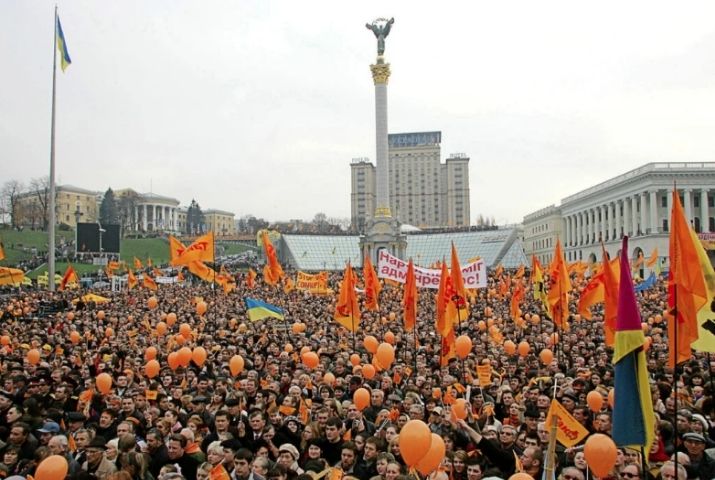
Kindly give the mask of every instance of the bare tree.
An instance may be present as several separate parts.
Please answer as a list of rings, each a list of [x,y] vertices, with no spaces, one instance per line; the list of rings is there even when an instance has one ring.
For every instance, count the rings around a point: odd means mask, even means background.
[[[122,236],[126,235],[128,231],[133,231],[137,229],[136,227],[138,219],[136,217],[136,206],[137,208],[139,198],[137,193],[131,190],[127,190],[118,198],[119,221],[121,226]]]
[[[18,209],[20,195],[24,192],[24,185],[20,182],[16,180],[10,180],[5,182],[0,192],[0,197],[2,201],[3,209],[3,215],[10,214],[10,223],[13,228],[18,228],[20,216]]]
[[[41,226],[43,230],[47,230],[49,223],[49,177],[45,176],[32,179],[29,185],[29,191],[35,196],[36,202],[36,209],[37,223]],[[33,220],[33,228],[35,223]]]

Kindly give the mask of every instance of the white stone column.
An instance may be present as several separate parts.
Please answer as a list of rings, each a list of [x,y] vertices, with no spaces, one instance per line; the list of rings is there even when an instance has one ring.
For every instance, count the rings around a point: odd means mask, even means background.
[[[649,192],[650,198],[650,233],[655,234],[659,233],[660,227],[658,223],[658,194],[657,190],[652,190]]]
[[[700,203],[701,213],[700,215],[701,219],[700,223],[701,225],[701,233],[709,233],[709,221],[708,198],[708,188],[703,188],[700,192]]]
[[[673,192],[669,190],[668,191],[666,196],[667,200],[667,209],[666,218],[668,222],[668,232],[672,231],[672,226],[671,222],[672,218],[673,200],[673,196],[672,198]]]
[[[623,200],[623,236],[630,236],[631,223],[632,219],[632,215],[630,210],[631,206],[629,197],[625,197]]]
[[[148,205],[144,203],[143,208],[143,230],[146,232],[148,228]]]
[[[591,210],[591,218],[590,229],[589,244],[594,244],[597,234],[597,208],[593,207]]]
[[[637,236],[638,230],[638,209],[637,204],[638,200],[638,196],[637,194],[630,197],[631,203],[631,210],[632,216],[631,229],[633,237]]]
[[[606,239],[610,241],[614,239],[614,231],[616,227],[615,220],[615,208],[616,206],[614,202],[610,202],[608,205],[609,214],[608,212],[609,219],[608,220],[608,231]]]
[[[622,236],[622,226],[621,224],[622,220],[621,209],[621,205],[622,201],[616,200],[614,203],[614,207],[615,215],[614,213],[615,231],[616,229],[614,240],[619,240]]]
[[[578,227],[577,228],[577,245],[583,245],[584,231],[584,212],[579,212],[577,218]]]
[[[607,226],[606,219],[606,208],[604,205],[600,205],[599,208],[600,221],[599,224],[599,233],[597,236],[597,241],[601,241],[601,240],[605,241],[606,235]]]
[[[376,64],[370,66],[372,74],[375,88],[376,147],[376,177],[377,186],[376,207],[375,216],[391,216],[390,208],[389,181],[388,129],[387,85],[390,74],[390,65],[385,63],[380,56]]]
[[[693,217],[692,213],[692,189],[684,189],[683,193],[684,195],[684,208],[686,219],[688,224],[692,226],[692,221]]]
[[[645,235],[649,228],[647,218],[647,213],[646,202],[647,204],[646,196],[646,192],[641,192],[640,197],[640,229],[642,234]]]

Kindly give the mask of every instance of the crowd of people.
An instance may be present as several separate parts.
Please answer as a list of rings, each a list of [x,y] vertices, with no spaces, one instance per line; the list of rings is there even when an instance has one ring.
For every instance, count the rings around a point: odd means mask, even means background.
[[[466,358],[443,362],[440,336],[435,331],[435,290],[419,290],[417,328],[406,334],[402,324],[402,288],[386,285],[379,298],[380,312],[364,311],[355,336],[332,319],[336,297],[268,286],[259,279],[251,289],[241,273],[236,273],[237,289],[228,294],[204,282],[160,285],[158,290],[137,289],[102,293],[108,303],[76,302],[82,291],[10,290],[1,295],[0,477],[18,479],[35,475],[38,465],[51,454],[66,458],[70,479],[211,480],[394,480],[426,476],[406,464],[401,454],[400,430],[411,420],[421,420],[445,442],[445,454],[438,468],[426,475],[432,480],[506,479],[519,472],[538,480],[543,477],[551,431],[545,417],[554,396],[591,433],[611,434],[611,406],[607,400],[599,412],[590,411],[585,396],[595,390],[607,399],[614,380],[611,349],[605,346],[600,305],[594,308],[592,320],[583,320],[575,313],[580,279],[571,300],[570,330],[557,332],[530,291],[529,277],[509,280],[528,286],[520,319],[511,318],[509,296],[498,294],[496,274],[490,274],[488,287],[477,291],[457,329],[472,339],[473,346]],[[653,288],[638,294],[639,307],[650,343],[646,353],[656,422],[656,441],[649,450],[619,448],[615,466],[605,478],[636,479],[715,478],[715,461],[706,450],[715,444],[713,385],[714,364],[707,355],[694,352],[691,360],[674,371],[667,368],[668,339],[662,313],[666,307],[666,284],[660,280]],[[592,476],[582,443],[568,448],[556,446],[555,477],[564,480],[585,480]],[[395,358],[391,366],[369,375],[364,367],[373,361],[362,340],[369,335],[394,342]],[[284,309],[286,320],[248,321],[244,298],[249,296]],[[170,365],[167,356],[183,347],[203,347],[208,358],[182,366]],[[448,398],[467,399],[467,418],[457,419]],[[481,384],[475,369],[486,362],[492,365],[491,384]],[[529,344],[529,352],[511,353],[503,348],[506,340]],[[304,348],[317,353],[320,362],[311,369],[301,362]],[[362,387],[370,392],[369,406],[357,405],[352,394]],[[162,369],[150,375],[146,366],[152,346]],[[112,376],[111,388],[103,392],[96,379],[104,372]],[[48,302],[60,306],[55,313],[39,315]],[[538,353],[549,347],[555,354],[546,364]],[[339,273],[330,277],[332,290],[338,291]],[[244,360],[238,372],[231,362],[236,355]],[[196,303],[206,302],[206,312],[199,316]],[[32,349],[40,352],[39,360],[28,355]],[[179,333],[185,323],[191,334]]]

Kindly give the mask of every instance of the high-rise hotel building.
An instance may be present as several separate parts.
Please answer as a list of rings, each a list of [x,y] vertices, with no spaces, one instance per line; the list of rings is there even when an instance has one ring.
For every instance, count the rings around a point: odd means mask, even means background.
[[[388,138],[389,150],[389,179],[390,207],[392,216],[398,218],[400,222],[421,227],[468,226],[470,221],[469,158],[463,154],[453,154],[442,164],[440,160],[441,152],[441,131],[390,134]],[[376,194],[376,167],[367,158],[356,158],[351,162],[351,214],[352,226],[355,231],[362,232],[368,218],[374,215]]]

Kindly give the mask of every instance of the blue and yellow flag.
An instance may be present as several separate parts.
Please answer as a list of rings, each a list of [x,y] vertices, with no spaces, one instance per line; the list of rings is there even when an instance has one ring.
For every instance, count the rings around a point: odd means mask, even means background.
[[[64,72],[68,66],[72,63],[68,51],[66,42],[61,25],[60,19],[58,15],[56,18],[57,23],[56,28],[56,36],[57,34],[56,42],[58,50],[60,54],[61,64],[62,71]]]
[[[252,298],[246,297],[245,301],[249,318],[252,321],[256,321],[268,317],[272,317],[281,320],[285,318],[283,310],[276,306]]]
[[[618,307],[613,360],[615,375],[615,396],[613,414],[612,437],[617,446],[628,446],[633,445],[649,447],[655,435],[655,420],[644,347],[645,339],[641,324],[641,319],[631,277],[631,273],[626,255],[622,254],[620,258],[621,263]],[[628,237],[624,237],[621,252],[628,252]]]

